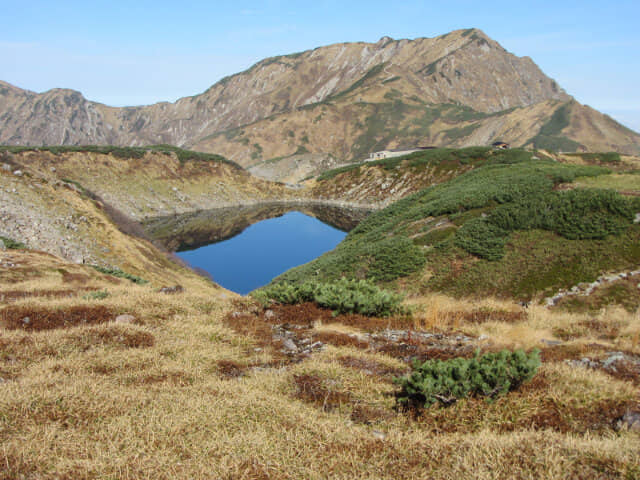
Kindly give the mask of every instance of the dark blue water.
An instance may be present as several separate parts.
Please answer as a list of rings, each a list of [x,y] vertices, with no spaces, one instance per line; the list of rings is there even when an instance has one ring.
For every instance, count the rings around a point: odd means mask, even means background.
[[[215,282],[228,289],[244,295],[253,290],[268,283],[275,277],[293,267],[306,263],[331,250],[345,237],[346,233],[324,223],[317,219],[298,212],[290,212],[279,217],[261,221],[246,228],[242,233],[230,239],[188,251],[177,252],[178,256],[193,266],[207,271],[213,278]]]

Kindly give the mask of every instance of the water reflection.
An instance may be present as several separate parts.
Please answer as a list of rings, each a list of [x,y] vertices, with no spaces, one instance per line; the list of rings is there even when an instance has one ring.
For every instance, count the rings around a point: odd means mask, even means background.
[[[231,207],[195,212],[186,214],[152,218],[146,221],[143,226],[147,235],[157,241],[170,251],[182,251],[189,250],[225,240],[234,237],[242,232],[251,225],[264,220],[281,216],[288,212],[297,211],[309,216],[314,217],[326,224],[343,231],[349,231],[368,215],[369,210],[339,207],[333,205],[311,204],[270,203],[251,206]]]
[[[242,295],[268,283],[275,277],[296,266],[310,261],[335,247],[345,236],[347,231],[355,227],[370,211],[359,209],[347,209],[330,205],[274,203],[248,207],[225,208],[151,219],[143,225],[148,235],[191,265],[205,271],[219,284]]]

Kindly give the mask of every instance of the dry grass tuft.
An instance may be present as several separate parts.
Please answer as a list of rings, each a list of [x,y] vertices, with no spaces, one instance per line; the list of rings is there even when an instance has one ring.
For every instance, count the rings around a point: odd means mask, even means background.
[[[135,348],[146,348],[151,347],[155,344],[155,339],[153,335],[146,331],[124,326],[114,325],[108,325],[81,329],[68,334],[63,338],[66,342],[72,344],[74,348],[81,352],[84,352],[96,347]]]
[[[168,385],[182,387],[191,386],[194,382],[194,378],[186,372],[163,372],[159,373],[146,373],[126,378],[125,384],[132,386],[146,386],[157,385],[164,386]]]
[[[497,310],[479,309],[481,310],[463,311],[451,311],[443,314],[443,321],[449,324],[458,325],[462,323],[471,324],[481,324],[489,322],[502,322],[511,324],[519,322],[526,321],[527,315],[525,311],[515,311]]]
[[[350,416],[350,420],[358,424],[371,425],[383,421],[389,421],[395,418],[396,414],[388,409],[378,407],[374,407],[360,404],[356,404],[353,408]]]
[[[609,351],[611,347],[595,343],[582,343],[575,342],[571,343],[550,346],[542,348],[540,354],[542,362],[558,362],[566,360],[575,360],[583,358],[589,354],[598,354],[604,352]]]
[[[366,374],[378,377],[387,380],[406,374],[408,372],[408,368],[402,369],[386,365],[368,358],[357,357],[353,356],[339,356],[337,359],[342,366],[355,369],[361,371]]]
[[[8,303],[38,297],[42,297],[51,299],[70,298],[76,297],[81,293],[98,290],[97,288],[89,287],[78,287],[80,288],[56,290],[53,289],[49,290],[36,290],[32,291],[12,290],[0,292],[0,302]]]
[[[329,380],[323,378],[317,375],[309,374],[300,374],[293,377],[296,388],[294,397],[303,401],[303,402],[312,404],[324,411],[329,412],[338,409],[341,405],[351,403],[353,400],[349,393],[341,392],[333,389]]]
[[[413,343],[387,343],[377,348],[377,351],[392,357],[408,362],[413,359],[422,362],[433,359],[442,360],[448,360],[454,358],[472,358],[478,349],[476,346],[470,344],[462,346],[446,345],[433,345]],[[481,353],[487,351],[486,349],[480,349]]]
[[[237,378],[243,376],[246,372],[248,368],[247,366],[235,361],[223,359],[216,361],[217,365],[218,371],[224,378],[231,379]]]
[[[361,340],[357,336],[339,332],[331,331],[316,331],[313,336],[315,341],[320,341],[324,343],[339,347],[342,346],[350,346],[359,349],[368,349],[370,345],[367,341]]]
[[[247,337],[251,337],[255,340],[256,344],[263,347],[271,344],[273,335],[271,325],[266,323],[254,314],[244,312],[234,311],[227,314],[224,318],[224,324],[233,330],[236,334]]]
[[[552,330],[555,336],[564,340],[573,340],[577,338],[590,336],[602,340],[612,340],[619,336],[621,329],[624,325],[618,321],[609,321],[602,319],[593,318],[584,320],[565,326],[559,325]]]
[[[602,370],[614,378],[627,381],[640,386],[640,361],[632,362],[626,359],[623,360],[619,360]]]
[[[8,306],[0,312],[0,326],[9,330],[23,330],[31,332],[64,328],[70,328],[85,325],[93,325],[112,321],[117,313],[102,305],[88,306],[70,306],[51,309],[47,308],[23,306]]]

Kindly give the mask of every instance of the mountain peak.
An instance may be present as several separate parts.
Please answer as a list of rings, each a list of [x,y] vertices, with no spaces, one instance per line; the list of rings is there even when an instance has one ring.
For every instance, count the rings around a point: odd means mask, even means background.
[[[382,36],[375,45],[379,48],[383,48],[390,43],[394,42],[394,39],[388,36]]]
[[[182,98],[175,102],[128,108],[113,108],[85,100],[79,92],[55,88],[43,94],[0,95],[0,142],[17,144],[68,143],[132,145],[165,143],[219,153],[248,164],[275,157],[307,152],[329,154],[342,159],[351,159],[376,148],[394,148],[401,144],[452,146],[483,143],[499,134],[514,145],[523,145],[535,136],[559,104],[572,99],[528,57],[518,57],[506,51],[479,28],[455,30],[440,37],[396,40],[385,35],[375,43],[340,43],[305,51],[263,59],[244,71],[221,80],[201,94]],[[611,142],[599,141],[598,145],[611,145],[610,150],[637,151],[640,139],[623,137]],[[516,109],[522,117],[514,114],[507,124],[513,124],[511,131],[502,133],[502,124],[490,121],[508,115]],[[389,136],[388,132],[407,121],[403,135]],[[606,132],[618,131],[612,126],[607,126]],[[604,133],[593,132],[599,139]]]

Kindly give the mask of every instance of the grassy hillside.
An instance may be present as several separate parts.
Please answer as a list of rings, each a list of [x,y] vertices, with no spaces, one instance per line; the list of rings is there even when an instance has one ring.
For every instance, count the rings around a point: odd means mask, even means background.
[[[582,183],[611,173],[606,167],[590,165],[570,165],[542,159],[522,150],[494,153],[486,149],[466,149],[458,151],[439,150],[419,153],[406,158],[385,160],[376,163],[386,169],[409,168],[441,168],[447,171],[457,168],[460,174],[447,182],[419,191],[368,217],[333,251],[308,264],[289,271],[275,281],[299,282],[308,279],[334,279],[342,276],[371,279],[378,282],[392,282],[414,292],[442,291],[457,295],[492,295],[528,299],[540,293],[545,293],[595,279],[599,272],[636,267],[640,262],[640,225],[634,223],[635,213],[640,211],[638,197],[624,197],[616,192],[592,188],[563,191],[561,187],[579,178]],[[326,173],[324,179],[337,177],[362,167],[354,166]],[[473,170],[467,172],[459,166],[473,164]]]
[[[637,323],[630,314],[613,310],[595,320],[583,315],[553,314],[538,306],[525,313],[516,305],[488,300],[473,304],[432,297],[423,299],[426,308],[409,323],[405,318],[374,319],[350,315],[337,315],[306,305],[263,310],[250,302],[238,300],[182,269],[173,269],[170,276],[183,287],[167,294],[158,290],[163,283],[140,285],[35,251],[0,251],[2,265],[14,264],[0,278],[0,421],[0,476],[7,479],[106,478],[122,479],[241,478],[493,478],[637,478],[640,444],[638,434],[620,426],[626,412],[637,411],[638,380],[633,359],[639,353]],[[515,391],[489,402],[480,397],[461,398],[446,409],[437,405],[414,412],[396,408],[394,378],[408,373],[408,358],[471,358],[476,349],[489,353],[505,347],[542,347],[542,365],[534,378]],[[284,352],[279,331],[298,346],[316,344],[312,353]],[[384,336],[386,328],[415,329],[397,341]],[[544,347],[539,338],[571,338],[560,345]],[[586,355],[597,368],[585,369],[566,362],[578,362]],[[608,351],[627,351],[622,359],[611,357]],[[435,337],[417,335],[424,330],[440,332]],[[114,321],[121,314],[132,315],[125,321]]]
[[[69,175],[90,158],[100,164],[100,174],[119,166],[136,181],[155,179],[154,191],[163,183],[189,193],[210,163],[183,165],[191,173],[178,181],[179,161],[158,153],[131,160],[103,154],[24,152],[8,158],[22,175],[0,168],[0,236],[0,328],[0,479],[175,479],[468,478],[490,479],[639,478],[640,436],[629,426],[640,411],[640,328],[636,313],[597,300],[598,313],[553,311],[535,304],[526,310],[513,301],[491,298],[460,300],[436,292],[403,300],[364,283],[343,281],[310,289],[317,304],[264,306],[226,291],[174,262],[148,242],[122,232],[102,205],[73,183],[60,180],[53,173]],[[370,276],[407,290],[482,288],[520,278],[513,269],[546,269],[549,252],[557,257],[557,266],[571,265],[566,256],[583,257],[581,268],[618,265],[638,254],[638,227],[628,227],[628,202],[610,193],[587,195],[559,190],[592,180],[614,181],[601,166],[574,166],[533,159],[518,151],[478,161],[479,168],[453,170],[449,182],[418,192],[361,223],[337,253],[319,259],[307,277],[315,279],[346,274],[344,261],[351,260],[356,276]],[[529,381],[504,387],[504,395],[466,393],[426,407],[402,407],[400,387],[393,380],[410,373],[412,360],[441,359],[448,365],[472,363],[475,353],[492,354],[504,349],[540,353],[541,365]],[[576,204],[593,218],[578,230],[580,236],[613,232],[603,239],[568,239],[559,219],[527,231],[520,216],[514,232],[499,211],[531,197],[553,208]],[[455,244],[456,233],[474,220],[500,226],[507,237],[500,260],[480,259]],[[88,250],[81,260],[71,262],[41,250],[59,253],[74,246]],[[366,317],[361,307],[374,299],[385,318]],[[628,279],[612,293],[623,295],[637,284]],[[464,272],[468,265],[481,265],[476,278]],[[92,266],[92,254],[107,260]],[[134,195],[133,184],[121,188]],[[526,215],[531,227],[537,216]],[[444,282],[441,289],[430,278]]]
[[[239,169],[243,169],[239,165],[219,155],[182,149],[176,146],[164,144],[165,145],[151,145],[143,147],[125,147],[106,145],[78,145],[70,146],[66,145],[52,146],[41,146],[37,147],[27,146],[10,146],[0,145],[0,152],[19,153],[33,151],[49,152],[55,155],[67,153],[94,153],[106,155],[111,155],[118,158],[127,159],[139,159],[144,157],[147,153],[152,152],[167,154],[174,153],[181,163],[189,161],[201,161],[226,163],[234,166]]]
[[[405,156],[353,164],[326,171],[311,182],[311,194],[317,198],[328,198],[368,204],[388,205],[394,201],[433,185],[443,183],[463,173],[489,163],[507,163],[531,157],[531,153],[520,149],[514,149],[505,151],[493,149],[489,147],[469,147],[461,149],[442,148],[422,151]]]
[[[0,147],[0,164],[8,164],[11,171],[20,170],[35,182],[41,179],[50,184],[65,183],[94,194],[135,220],[172,214],[291,197],[291,192],[281,185],[256,178],[232,162],[218,155],[185,150],[166,145],[144,147],[78,146],[32,147]]]

